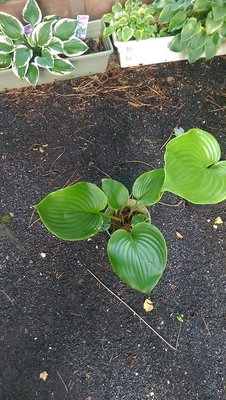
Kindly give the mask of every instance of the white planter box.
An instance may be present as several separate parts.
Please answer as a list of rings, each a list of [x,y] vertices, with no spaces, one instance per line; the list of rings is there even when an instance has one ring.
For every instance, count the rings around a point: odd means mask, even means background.
[[[120,64],[122,68],[127,67],[146,65],[176,61],[184,60],[188,58],[187,57],[186,52],[177,53],[170,50],[169,46],[174,36],[163,37],[159,38],[152,38],[139,41],[133,40],[126,42],[120,42],[116,40],[116,37],[113,33],[113,41],[114,45],[117,49],[119,56]],[[220,48],[216,55],[222,55],[226,54],[226,39],[222,39]]]
[[[105,50],[103,51],[91,54],[86,54],[76,57],[69,58],[70,61],[75,65],[75,69],[72,73],[63,75],[55,75],[51,73],[46,69],[40,67],[40,75],[38,85],[44,84],[48,84],[57,81],[75,78],[98,73],[102,73],[106,70],[110,56],[113,52],[113,48],[111,42],[109,38],[103,38],[102,36],[104,28],[104,24],[101,20],[98,20],[89,22],[87,32],[87,38],[93,38],[102,37],[103,42]],[[20,88],[31,86],[25,79],[21,80],[13,73],[11,69],[8,69],[0,71],[0,91],[3,91],[7,89]]]

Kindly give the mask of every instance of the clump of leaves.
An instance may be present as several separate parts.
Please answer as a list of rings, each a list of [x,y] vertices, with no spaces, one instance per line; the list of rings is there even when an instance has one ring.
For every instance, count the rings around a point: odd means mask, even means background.
[[[171,140],[166,147],[164,167],[145,172],[136,179],[130,192],[122,183],[112,179],[102,179],[102,189],[90,182],[80,182],[66,188],[58,190],[49,194],[35,207],[46,228],[56,236],[65,240],[74,241],[86,239],[107,230],[110,236],[107,248],[107,252],[110,263],[115,273],[132,288],[149,295],[163,274],[167,260],[167,248],[165,240],[159,229],[152,224],[144,206],[150,206],[158,202],[165,191],[171,192],[197,204],[204,204],[217,203],[226,199],[226,161],[220,161],[221,154],[218,142],[212,135],[199,129],[192,129]]]
[[[153,37],[170,36],[174,36],[169,49],[175,52],[187,52],[189,62],[192,63],[204,55],[206,59],[210,59],[216,55],[220,45],[221,39],[226,37],[226,5],[225,0],[155,0],[151,5],[147,5],[138,0],[127,0],[124,7],[120,3],[116,3],[112,8],[112,12],[104,15],[102,19],[110,25],[103,31],[106,36],[114,33],[118,41],[127,41],[131,39],[141,40]]]
[[[40,8],[35,0],[28,0],[22,12],[23,20],[28,24],[24,26],[18,19],[4,12],[0,12],[0,70],[11,68],[15,75],[21,79],[25,79],[35,87],[39,78],[39,68],[45,68],[50,72],[57,75],[62,75],[72,72],[76,67],[66,58],[77,56],[82,54],[88,49],[87,45],[75,36],[76,32],[77,22],[75,19],[64,18],[60,19],[57,15],[47,16],[42,20],[42,14]]]

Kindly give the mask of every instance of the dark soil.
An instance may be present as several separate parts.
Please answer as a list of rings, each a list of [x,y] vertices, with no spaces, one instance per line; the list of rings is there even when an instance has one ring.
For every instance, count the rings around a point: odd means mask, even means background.
[[[79,180],[97,182],[107,174],[121,181],[130,189],[136,177],[151,168],[148,164],[157,167],[163,164],[164,145],[172,134],[174,127],[181,126],[186,130],[192,127],[199,127],[213,133],[221,145],[225,159],[225,84],[226,58],[217,57],[210,62],[200,61],[193,65],[183,62],[123,70],[113,64],[106,74],[64,82],[53,85],[8,92],[0,95],[1,108],[0,145],[1,159],[1,218],[1,285],[2,315],[1,332],[2,400],[146,400],[223,400],[223,347],[225,332],[223,325],[223,277],[225,262],[225,204],[206,210],[197,210],[178,202],[178,198],[168,195],[157,205],[151,208],[152,222],[163,232],[168,245],[169,255],[167,268],[163,277],[152,293],[154,311],[147,315],[143,309],[143,296],[127,287],[113,274],[106,255],[107,236],[103,234],[83,242],[63,242],[45,230],[32,209],[47,193]],[[160,334],[174,346],[178,343],[177,351],[173,351],[93,278],[88,268],[137,312]],[[224,223],[218,226],[213,222],[220,216]],[[39,375],[45,371],[49,374],[45,382]],[[176,313],[183,314],[183,324],[178,321]],[[5,225],[8,215],[11,223]]]

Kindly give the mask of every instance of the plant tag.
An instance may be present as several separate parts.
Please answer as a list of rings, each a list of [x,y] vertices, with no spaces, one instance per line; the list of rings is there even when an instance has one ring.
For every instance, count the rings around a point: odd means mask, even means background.
[[[89,15],[78,15],[77,18],[77,24],[76,31],[75,33],[78,38],[82,40],[85,40],[86,38],[87,26],[88,28]]]

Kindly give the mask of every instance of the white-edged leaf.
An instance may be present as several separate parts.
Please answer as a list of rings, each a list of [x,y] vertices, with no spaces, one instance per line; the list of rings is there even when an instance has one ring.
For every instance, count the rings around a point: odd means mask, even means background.
[[[40,66],[38,67],[49,68],[53,68],[54,64],[54,58],[49,49],[43,49],[42,52],[41,56],[39,56],[35,57],[34,61],[35,65]]]
[[[12,62],[12,58],[10,54],[0,54],[0,70],[7,69],[11,66]]]
[[[63,43],[59,38],[53,37],[52,38],[49,44],[48,43],[48,47],[53,55],[64,53],[63,47]]]
[[[75,19],[63,18],[57,22],[54,27],[54,36],[56,36],[63,41],[67,41],[75,35],[76,28],[77,26],[77,22]]]
[[[16,67],[19,68],[24,66],[29,62],[33,55],[33,51],[27,47],[23,45],[19,45],[21,46],[17,46],[14,52],[14,56],[13,61]]]
[[[29,65],[28,63],[25,65],[21,67],[17,67],[13,62],[12,66],[12,70],[15,75],[20,79],[24,79],[25,76],[27,72]]]
[[[28,44],[32,47],[36,47],[36,43],[34,41],[32,37],[32,33],[26,36],[26,37]]]
[[[0,12],[0,27],[5,35],[11,39],[15,40],[18,39],[23,36],[24,32],[24,28],[21,22],[16,18],[11,15],[8,14],[3,12]]]
[[[36,86],[39,78],[39,69],[34,63],[30,63],[26,74],[25,78],[32,86]]]
[[[14,46],[13,41],[9,38],[5,36],[1,35],[0,36],[0,54],[5,54],[10,53],[14,50]]]
[[[68,57],[77,56],[81,55],[82,54],[87,51],[88,47],[83,41],[78,38],[72,38],[68,41],[63,42],[63,46],[64,54],[68,56]]]
[[[60,58],[54,58],[54,64],[53,68],[49,69],[50,72],[56,75],[64,75],[73,72],[75,68],[73,64],[68,60]]]
[[[36,1],[34,0],[28,0],[22,12],[23,19],[28,23],[32,24],[32,26],[34,26],[42,21],[42,14],[40,9]]]
[[[50,42],[52,38],[52,22],[50,21],[46,21],[48,22],[43,22],[37,25],[34,29],[32,33],[32,39],[36,44],[37,45],[41,47],[47,46]]]

